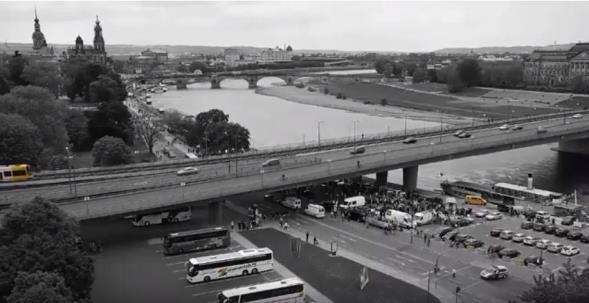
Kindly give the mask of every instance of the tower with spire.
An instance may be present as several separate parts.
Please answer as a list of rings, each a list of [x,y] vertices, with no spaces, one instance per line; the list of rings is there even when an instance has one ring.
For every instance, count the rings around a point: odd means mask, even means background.
[[[95,34],[94,37],[94,48],[95,50],[104,52],[105,50],[105,44],[104,39],[102,35],[102,29],[100,25],[100,22],[97,14],[96,19],[96,21],[94,29]]]
[[[107,64],[107,54],[105,48],[105,44],[104,39],[102,33],[102,28],[97,15],[96,17],[94,32],[94,38],[92,46],[84,46],[83,40],[80,35],[77,36],[75,42],[75,46],[68,49],[64,54],[66,60],[70,61],[93,62],[91,63]]]
[[[37,11],[35,7],[34,31],[32,35],[33,43],[33,50],[38,51],[42,49],[47,47],[47,43],[43,33],[41,32],[39,20],[37,16]]]

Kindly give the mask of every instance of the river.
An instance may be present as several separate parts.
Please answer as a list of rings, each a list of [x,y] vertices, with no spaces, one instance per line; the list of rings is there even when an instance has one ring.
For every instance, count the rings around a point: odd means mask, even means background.
[[[227,79],[222,82],[222,90],[212,90],[209,83],[198,83],[189,85],[187,90],[176,90],[172,88],[167,93],[154,95],[152,99],[155,107],[178,110],[186,114],[194,115],[213,108],[222,109],[229,117],[230,121],[236,122],[249,129],[251,136],[251,145],[255,148],[293,143],[317,142],[319,129],[322,140],[330,138],[354,137],[354,127],[357,139],[369,134],[399,131],[405,129],[405,120],[391,117],[381,117],[291,102],[275,97],[260,95],[249,89],[245,80]],[[419,166],[419,188],[439,188],[439,183],[443,180],[464,180],[489,184],[504,182],[526,185],[527,173],[533,173],[535,187],[559,192],[569,193],[577,189],[581,203],[586,204],[589,199],[589,159],[585,156],[558,153],[551,150],[557,144],[549,144],[514,150],[441,162]],[[438,123],[407,119],[407,129],[425,128],[439,125]],[[389,182],[402,183],[402,172],[398,170],[389,172]],[[280,79],[275,78],[264,78],[259,81],[258,86],[268,86]]]

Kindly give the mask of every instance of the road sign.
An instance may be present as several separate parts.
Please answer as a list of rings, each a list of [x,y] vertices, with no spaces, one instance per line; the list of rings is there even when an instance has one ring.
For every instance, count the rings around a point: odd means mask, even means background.
[[[366,286],[369,281],[368,271],[366,267],[363,267],[360,273],[360,289],[363,290]]]

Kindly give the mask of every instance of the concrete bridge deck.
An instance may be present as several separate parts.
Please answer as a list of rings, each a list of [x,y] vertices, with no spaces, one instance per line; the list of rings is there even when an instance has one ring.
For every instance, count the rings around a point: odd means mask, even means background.
[[[404,144],[400,141],[381,143],[366,146],[366,153],[351,156],[349,148],[344,148],[298,155],[289,158],[303,163],[305,159],[315,159],[307,165],[278,167],[269,169],[260,167],[261,160],[257,163],[253,163],[243,175],[233,175],[226,170],[225,175],[213,180],[204,180],[182,186],[178,185],[162,188],[92,199],[88,201],[78,201],[60,204],[61,208],[79,219],[88,219],[129,213],[190,203],[213,201],[234,195],[257,191],[270,191],[296,187],[346,177],[352,177],[402,168],[414,168],[416,174],[410,178],[416,178],[417,166],[428,163],[552,142],[589,138],[589,116],[580,119],[564,118],[555,118],[543,121],[533,121],[522,125],[524,129],[516,131],[502,131],[494,127],[472,131],[472,138],[460,139],[449,134],[437,135],[421,138],[414,144]],[[536,128],[541,125],[546,129],[546,133],[539,133]]]

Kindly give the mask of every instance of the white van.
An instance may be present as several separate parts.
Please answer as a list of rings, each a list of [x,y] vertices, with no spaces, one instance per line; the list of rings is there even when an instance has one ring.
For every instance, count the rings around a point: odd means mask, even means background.
[[[412,226],[411,216],[408,214],[404,212],[399,211],[392,209],[387,209],[385,213],[385,219],[392,222],[393,224],[397,224],[401,226],[406,228],[410,228],[414,226]]]
[[[353,197],[345,198],[344,201],[339,203],[339,207],[343,209],[348,209],[356,207],[363,206],[367,203],[364,196],[355,196]]]
[[[287,197],[280,203],[284,206],[288,208],[296,210],[301,208],[301,199],[294,197],[290,196],[288,197]]]
[[[432,213],[428,211],[423,211],[425,212],[419,212],[414,214],[413,220],[414,226],[419,226],[428,224],[432,221],[433,217],[433,215]]]
[[[318,218],[324,218],[325,216],[325,210],[323,206],[315,204],[308,204],[306,209],[304,211],[305,214]]]

